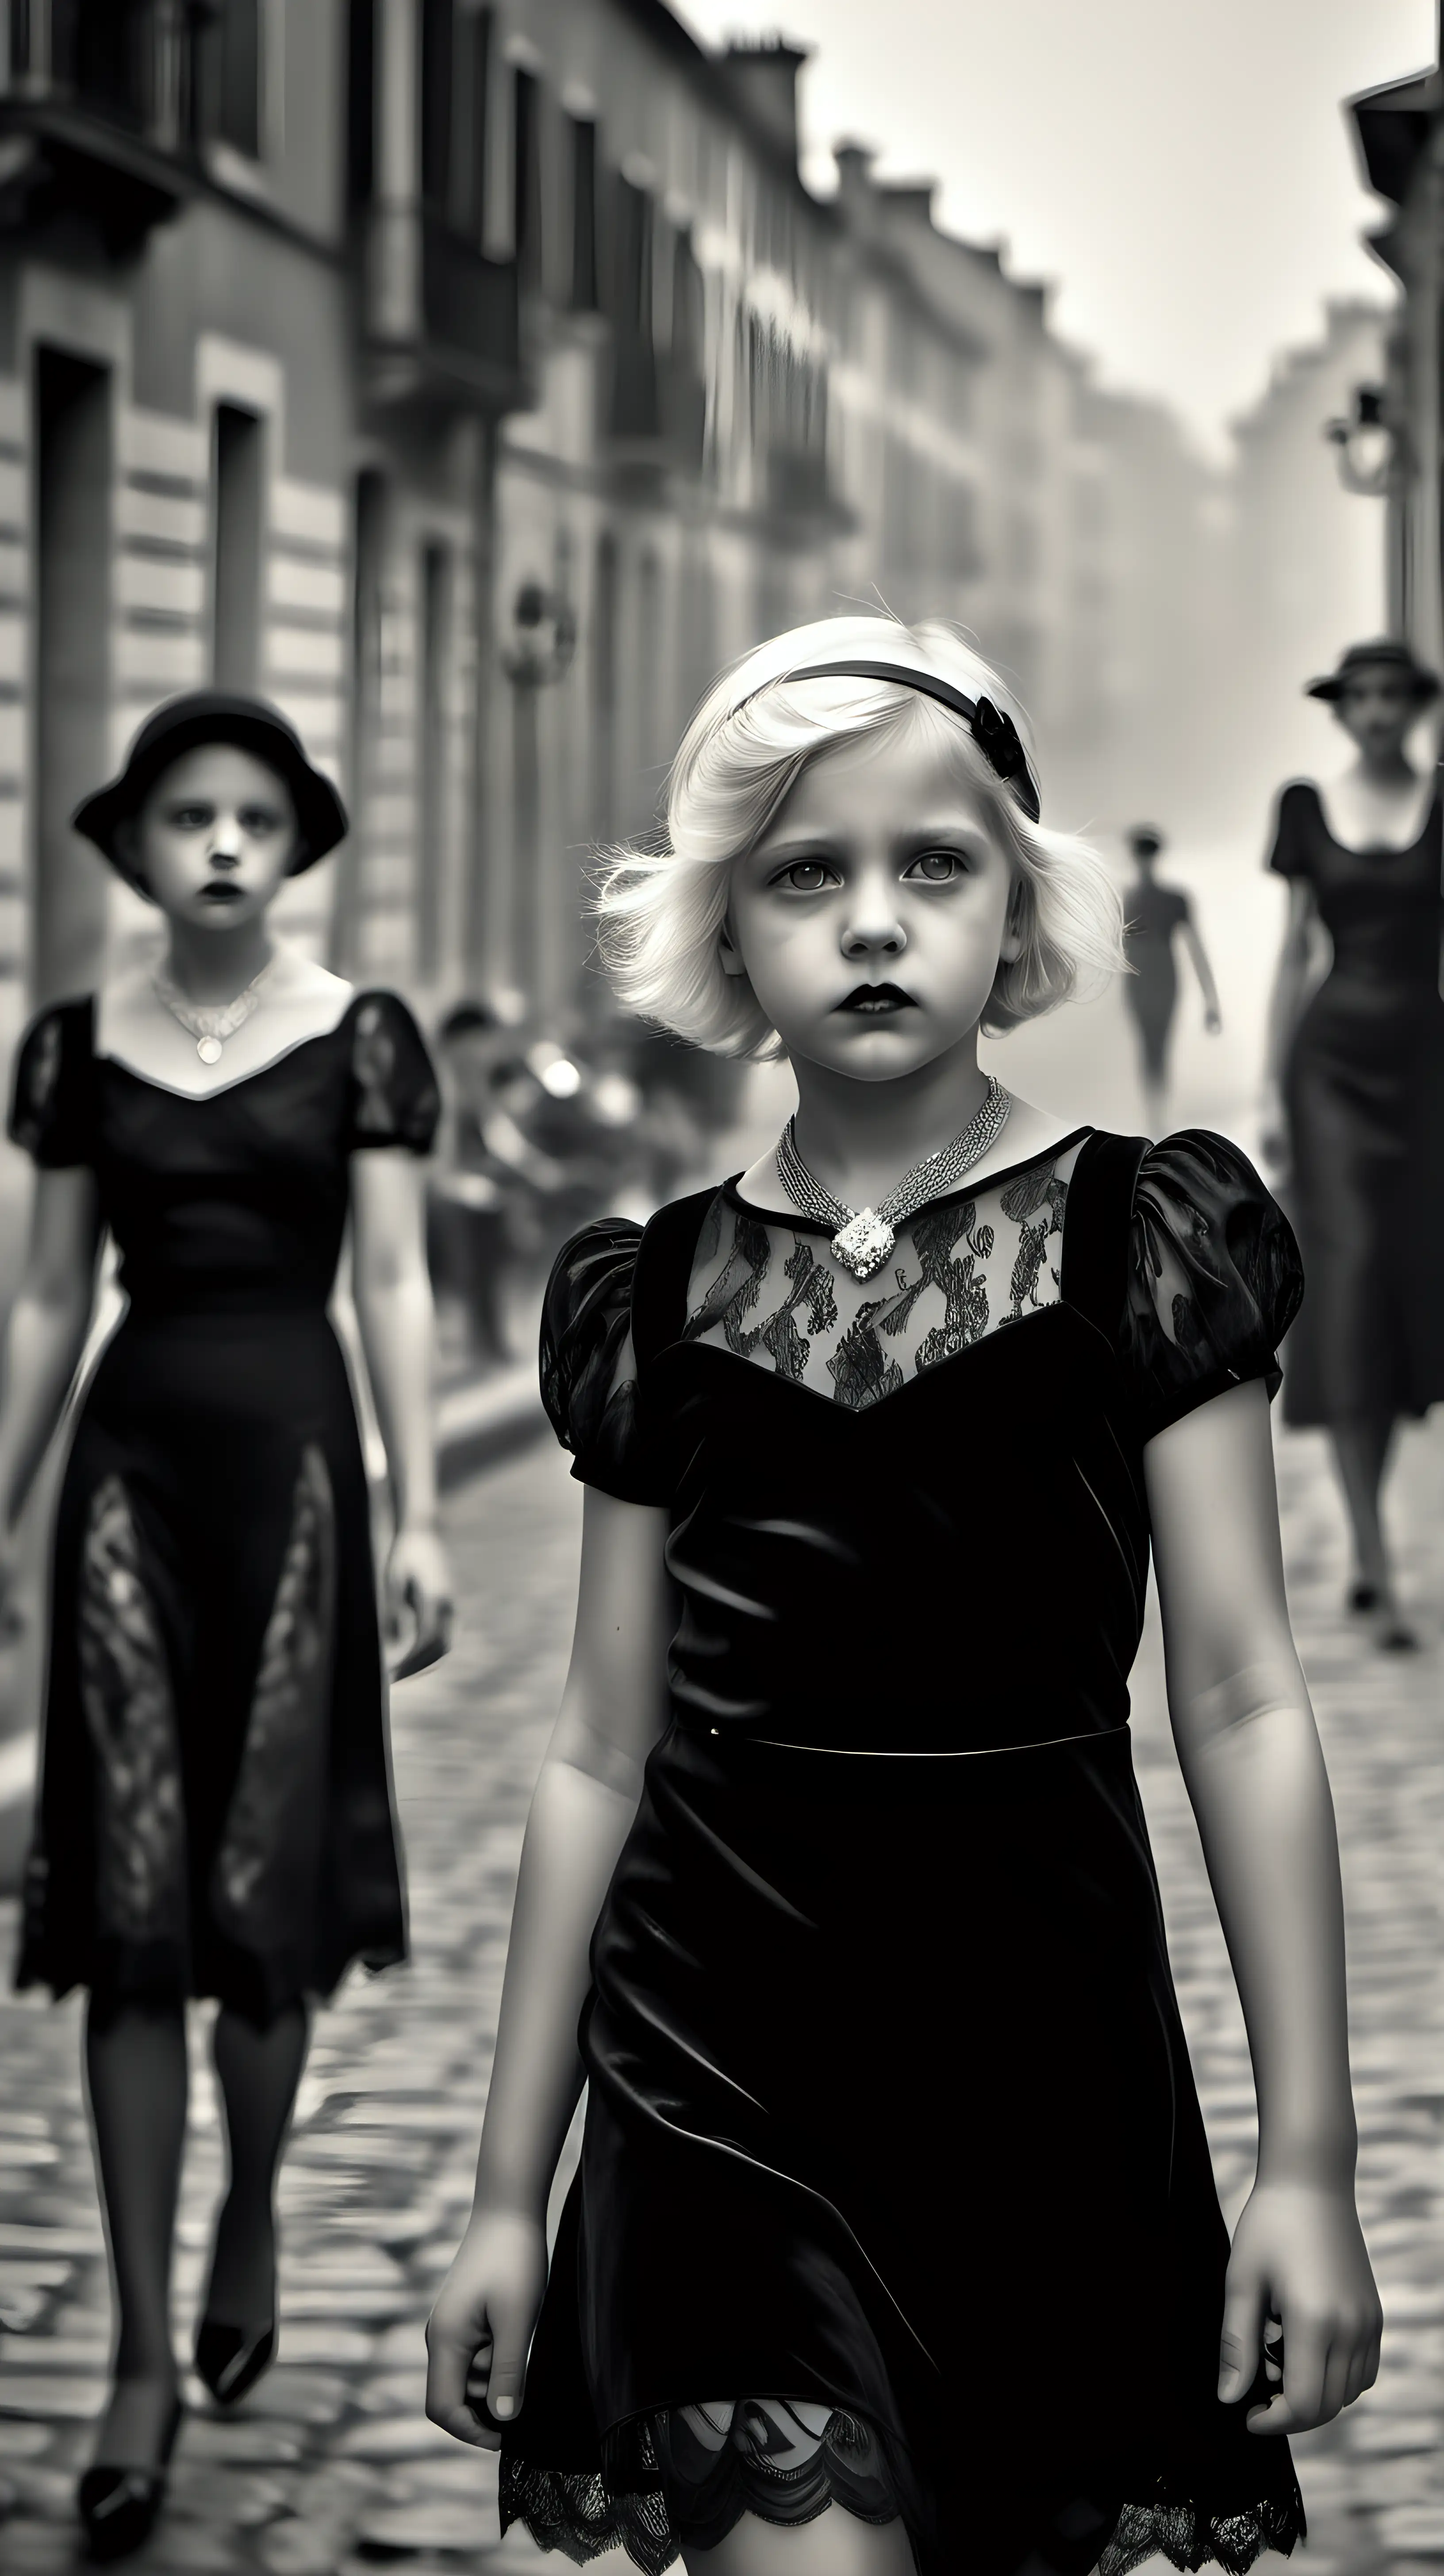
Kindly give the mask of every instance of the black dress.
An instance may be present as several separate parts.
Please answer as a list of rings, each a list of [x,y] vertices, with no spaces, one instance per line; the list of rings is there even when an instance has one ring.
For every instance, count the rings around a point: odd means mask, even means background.
[[[666,1511],[679,1618],[668,1656],[672,1711],[597,1927],[580,2039],[589,2085],[582,2163],[562,2220],[520,2416],[503,2432],[502,2511],[579,2564],[620,2538],[644,2569],[717,2539],[744,2508],[787,2522],[839,2502],[875,2521],[903,2513],[926,2576],[1010,2576],[1036,2544],[1059,2569],[1125,2571],[1161,2547],[1178,2566],[1243,2568],[1304,2529],[1287,2446],[1255,2437],[1214,2397],[1227,2241],[1174,1995],[1126,1720],[1149,1562],[1141,1447],[1156,1430],[1244,1377],[1278,1383],[1274,1352],[1301,1293],[1293,1237],[1246,1161],[1219,1137],[1186,1133],[1157,1146],[1083,1131],[1048,1155],[933,1204],[903,1227],[887,1270],[862,1286],[832,1263],[822,1227],[747,1207],[732,1184],[666,1206],[646,1228],[594,1223],[565,1248],[551,1279],[543,1330],[543,1396],[581,1479]]]
[[[1192,918],[1189,898],[1180,891],[1143,878],[1129,891],[1126,948],[1134,973],[1124,980],[1124,993],[1139,1032],[1145,1071],[1152,1080],[1161,1081],[1166,1074],[1169,1037],[1177,1003],[1177,973],[1173,950],[1175,935]]]
[[[405,1955],[404,1913],[390,1787],[366,1479],[347,1367],[327,1315],[348,1209],[348,1156],[360,1148],[429,1149],[438,1103],[427,1051],[404,1004],[383,992],[356,995],[336,1027],[202,1099],[180,1094],[94,1051],[92,1000],[60,1004],[29,1028],[18,1061],[10,1132],[42,1167],[90,1166],[129,1302],[81,1404],[57,1512],[42,1779],[15,1982],[90,1987],[99,2001],[215,1995],[261,2025],[303,1995],[328,1995],[353,1957],[379,1967]]]
[[[1444,1306],[1436,1285],[1444,1255],[1444,1007],[1439,988],[1441,944],[1441,802],[1437,792],[1418,838],[1405,849],[1345,847],[1332,836],[1314,785],[1295,781],[1282,794],[1270,867],[1310,886],[1334,951],[1331,970],[1300,1018],[1283,1077],[1293,1165],[1291,1203],[1310,1287],[1307,1308],[1289,1349],[1284,1396],[1285,1418],[1296,1426],[1421,1414],[1444,1397]]]

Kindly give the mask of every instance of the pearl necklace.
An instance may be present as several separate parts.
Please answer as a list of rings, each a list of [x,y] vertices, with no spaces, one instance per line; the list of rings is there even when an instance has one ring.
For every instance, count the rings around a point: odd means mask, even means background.
[[[967,1129],[953,1142],[919,1163],[874,1209],[851,1210],[822,1188],[796,1153],[795,1116],[789,1120],[776,1149],[777,1169],[788,1196],[802,1212],[835,1229],[829,1246],[834,1259],[860,1280],[866,1280],[882,1265],[894,1248],[896,1227],[923,1205],[948,1193],[988,1152],[1005,1125],[1013,1102],[996,1078],[990,1075],[984,1102]]]
[[[201,1006],[190,1003],[163,969],[156,969],[151,982],[158,999],[196,1041],[196,1051],[203,1064],[212,1065],[220,1060],[224,1042],[239,1031],[254,1013],[262,998],[261,987],[277,963],[274,954],[241,993],[224,1006]]]

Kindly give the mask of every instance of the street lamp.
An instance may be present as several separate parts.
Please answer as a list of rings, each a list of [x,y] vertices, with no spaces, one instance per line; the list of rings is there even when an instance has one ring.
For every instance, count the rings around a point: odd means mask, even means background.
[[[540,928],[540,757],[538,703],[541,689],[560,681],[572,665],[577,639],[576,615],[564,591],[533,580],[521,583],[512,602],[509,630],[499,644],[500,663],[513,688],[513,843],[515,863],[517,980],[535,1009],[542,966]]]
[[[1339,477],[1346,490],[1369,497],[1385,497],[1392,487],[1395,471],[1400,462],[1400,443],[1394,427],[1385,414],[1385,391],[1377,385],[1361,385],[1355,389],[1351,416],[1330,420],[1324,427],[1323,437],[1336,448]]]
[[[532,580],[521,584],[512,603],[510,631],[501,647],[501,659],[508,678],[517,686],[535,688],[551,684],[564,676],[574,656],[577,638],[576,616],[564,592]]]

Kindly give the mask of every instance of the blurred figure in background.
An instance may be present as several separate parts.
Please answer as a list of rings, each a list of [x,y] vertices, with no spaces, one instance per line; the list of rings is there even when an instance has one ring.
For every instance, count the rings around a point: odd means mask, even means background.
[[[1185,892],[1157,883],[1155,864],[1166,845],[1163,833],[1152,825],[1137,825],[1126,835],[1136,874],[1125,894],[1127,956],[1133,972],[1122,985],[1137,1031],[1147,1127],[1156,1136],[1166,1128],[1170,1044],[1179,996],[1173,941],[1180,936],[1187,949],[1202,992],[1207,1030],[1216,1035],[1222,1028],[1216,983]]]
[[[1356,755],[1328,785],[1297,779],[1282,790],[1269,866],[1289,883],[1289,912],[1270,1017],[1264,1144],[1282,1170],[1305,1263],[1306,1299],[1289,1347],[1284,1400],[1288,1423],[1328,1427],[1351,1529],[1354,1561],[1349,1607],[1372,1618],[1381,1645],[1406,1650],[1417,1642],[1398,1612],[1379,1503],[1398,1419],[1419,1416],[1444,1396],[1444,1009],[1440,994],[1442,810],[1436,769],[1421,773],[1409,756],[1409,736],[1440,684],[1403,643],[1385,639],[1350,647],[1334,673],[1310,684],[1308,694],[1331,706]],[[1313,963],[1320,929],[1332,944],[1332,960],[1320,982]]]
[[[487,1141],[497,1065],[510,1040],[496,1012],[482,1002],[464,1001],[449,1013],[436,1034],[445,1101],[440,1152],[428,1193],[428,1255],[434,1290],[459,1316],[466,1355],[475,1362],[501,1364],[511,1357],[506,1307],[511,1261],[512,1207],[517,1178]]]

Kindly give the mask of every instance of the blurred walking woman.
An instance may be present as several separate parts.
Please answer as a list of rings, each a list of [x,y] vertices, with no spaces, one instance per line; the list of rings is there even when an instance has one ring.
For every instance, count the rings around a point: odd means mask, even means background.
[[[11,1572],[14,1521],[57,1423],[89,1330],[102,1233],[114,1235],[128,1305],[83,1401],[61,1493],[55,1545],[44,1766],[16,1983],[90,1988],[85,2063],[118,2310],[114,2389],[79,2502],[94,2553],[115,2558],[144,2539],[160,2502],[180,2411],[168,2313],[170,2256],[187,2106],[186,1998],[216,1997],[215,2060],[225,2108],[230,2165],[195,2362],[217,2400],[233,2403],[266,2367],[275,2346],[274,2180],[306,2052],[310,2000],[329,1995],[352,1959],[379,1968],[404,1956],[403,1902],[389,1783],[366,1480],[346,1366],[326,1313],[348,1216],[353,1232],[355,1301],[394,1485],[398,1524],[387,1579],[438,1649],[447,1627],[447,1575],[435,1529],[427,1360],[430,1321],[417,1162],[431,1142],[438,1101],[428,1056],[406,1007],[389,992],[357,992],[267,930],[272,898],[344,836],[345,812],[283,718],[259,702],[202,692],[163,707],[139,733],[122,778],[82,804],[74,823],[166,918],[166,959],[44,1012],[18,1058],[11,1131],[39,1166],[28,1268],[12,1315],[0,1434],[0,1580]]]
[[[1406,1649],[1416,1641],[1396,1608],[1391,1566],[1380,1517],[1380,1491],[1397,1422],[1444,1399],[1444,1308],[1437,1285],[1444,1254],[1444,1001],[1440,1001],[1442,808],[1436,771],[1421,775],[1408,756],[1409,735],[1440,685],[1403,644],[1385,639],[1350,647],[1334,673],[1310,684],[1309,694],[1329,704],[1357,750],[1353,762],[1328,786],[1297,779],[1282,790],[1270,866],[1289,881],[1290,907],[1270,1021],[1268,1123],[1287,1134],[1294,1216],[1308,1289],[1290,1346],[1283,1403],[1290,1424],[1328,1426],[1349,1516],[1355,1563],[1349,1606],[1372,1616],[1381,1645]],[[1315,925],[1328,932],[1334,955],[1325,979],[1310,992]]]

